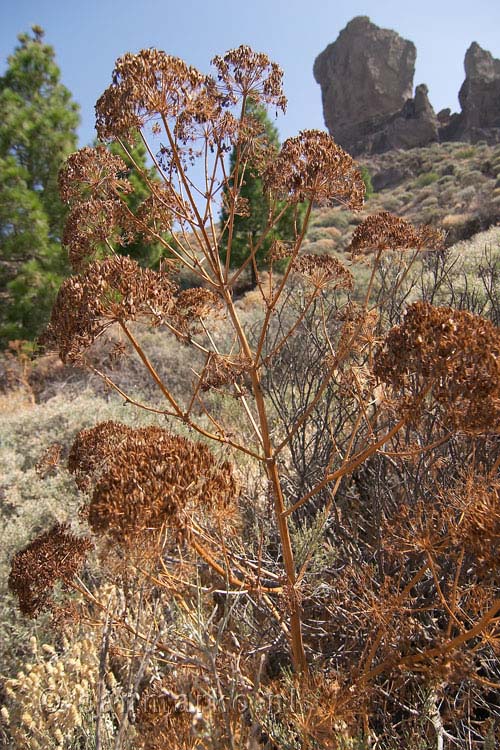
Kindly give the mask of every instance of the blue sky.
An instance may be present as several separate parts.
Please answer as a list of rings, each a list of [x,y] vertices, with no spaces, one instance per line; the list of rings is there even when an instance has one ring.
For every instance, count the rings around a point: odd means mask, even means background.
[[[313,61],[355,15],[367,15],[379,26],[395,29],[402,36],[413,41],[418,49],[415,84],[428,83],[431,101],[437,111],[446,106],[458,110],[457,94],[464,77],[463,60],[466,49],[474,40],[500,58],[500,0],[421,0],[417,2],[370,0],[363,2],[337,0],[214,0],[207,2],[200,0],[89,0],[82,2],[67,0],[0,0],[0,71],[4,70],[8,56],[15,46],[17,34],[38,23],[45,29],[47,42],[53,45],[64,82],[81,108],[80,146],[90,143],[94,136],[94,102],[109,84],[115,59],[126,51],[135,52],[144,47],[157,46],[208,73],[211,57],[244,43],[264,52],[281,65],[285,73],[285,89],[289,102],[287,114],[276,122],[282,139],[295,134],[302,128],[323,127],[320,90],[312,75]]]

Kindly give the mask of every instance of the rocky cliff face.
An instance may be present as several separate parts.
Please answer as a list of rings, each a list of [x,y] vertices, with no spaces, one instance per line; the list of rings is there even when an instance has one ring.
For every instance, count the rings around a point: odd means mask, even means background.
[[[403,39],[393,31],[378,28],[366,17],[357,17],[351,21],[340,34],[336,42],[328,46],[317,58],[314,65],[314,76],[321,86],[325,121],[330,132],[336,133],[337,141],[354,146],[359,140],[364,141],[378,131],[383,123],[402,107],[411,95],[416,53],[414,44]]]
[[[321,87],[325,125],[337,141],[353,155],[379,153],[393,149],[406,149],[423,146],[439,140],[485,140],[490,143],[500,142],[500,62],[474,42],[466,53],[465,62],[466,77],[460,91],[459,98],[462,110],[461,114],[451,114],[450,110],[443,110],[436,116],[428,97],[428,90],[425,84],[418,85],[412,98],[416,51],[413,43],[400,37],[396,32],[378,27],[367,17],[361,16],[353,19],[339,35],[317,58],[314,65],[314,76]]]
[[[490,140],[493,136],[496,143],[500,140],[500,60],[493,58],[490,52],[484,50],[474,41],[466,52],[464,64],[466,77],[459,93],[459,100],[462,111],[461,129],[472,140]]]

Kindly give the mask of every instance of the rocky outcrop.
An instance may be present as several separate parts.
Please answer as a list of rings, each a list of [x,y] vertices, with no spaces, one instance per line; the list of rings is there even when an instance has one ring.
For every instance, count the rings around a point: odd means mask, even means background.
[[[355,17],[340,34],[337,40],[326,48],[317,58],[314,65],[314,76],[321,87],[325,122],[329,130],[335,134],[339,143],[352,143],[360,138],[364,139],[392,114],[400,109],[411,95],[416,53],[414,44],[403,39],[393,31],[377,28],[368,17]]]
[[[469,140],[473,141],[484,140],[491,141],[493,136],[496,143],[500,140],[500,60],[493,58],[490,52],[483,49],[474,41],[466,52],[464,64],[466,76],[459,93],[459,101],[462,109],[461,120],[458,130]]]
[[[424,146],[438,140],[438,121],[428,97],[428,88],[424,83],[416,87],[414,99],[407,100],[402,110],[387,121],[382,129],[384,141],[379,141],[383,148],[377,149],[377,144],[374,140],[371,150],[406,149]]]
[[[418,85],[412,98],[414,69],[416,53],[413,43],[400,37],[396,32],[378,27],[365,15],[353,19],[339,35],[317,58],[314,65],[314,76],[321,87],[325,124],[338,143],[354,155],[380,153],[394,149],[407,149],[424,146],[436,141],[453,140],[500,142],[500,62],[474,42],[466,53],[464,66],[466,77],[459,94],[462,112],[454,115],[447,108],[436,115],[429,100],[427,85]]]
[[[412,96],[416,49],[412,42],[404,39],[392,30],[382,29],[372,23],[368,17],[362,16],[353,19],[340,34],[337,40],[326,48],[317,58],[314,65],[314,76],[321,87],[325,124],[339,144],[355,155],[361,153],[377,153],[394,148],[411,148],[437,139],[437,120],[427,97],[427,86],[418,86],[414,100]]]

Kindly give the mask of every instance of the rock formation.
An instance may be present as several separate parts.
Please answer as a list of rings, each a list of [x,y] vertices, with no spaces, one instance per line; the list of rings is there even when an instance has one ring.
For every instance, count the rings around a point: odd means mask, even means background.
[[[466,76],[459,93],[459,101],[462,108],[460,129],[471,141],[483,140],[490,140],[493,135],[496,142],[500,139],[500,60],[493,58],[490,52],[484,50],[474,41],[466,52],[464,64]]]
[[[437,140],[437,121],[433,110],[427,98],[427,90],[425,86],[418,87],[415,99],[412,99],[413,81],[416,51],[413,43],[400,37],[396,32],[378,27],[367,17],[361,16],[353,19],[340,34],[337,40],[326,48],[317,58],[314,65],[314,75],[322,90],[323,107],[326,126],[340,144],[353,154],[385,151],[394,148],[408,148]]]
[[[425,84],[418,85],[412,98],[414,69],[416,54],[414,43],[403,39],[394,31],[379,28],[364,15],[353,19],[339,35],[317,58],[314,65],[314,77],[321,86],[325,124],[338,143],[354,155],[380,153],[393,149],[406,149],[423,146],[435,141],[454,140],[500,142],[500,62],[474,42],[466,53],[464,66],[466,77],[459,94],[462,112],[454,115],[447,109],[435,114],[428,97],[428,90]]]

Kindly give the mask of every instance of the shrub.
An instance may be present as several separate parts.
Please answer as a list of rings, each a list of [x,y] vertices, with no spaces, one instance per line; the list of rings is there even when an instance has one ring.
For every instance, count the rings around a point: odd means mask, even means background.
[[[333,227],[340,230],[346,229],[349,225],[349,217],[345,211],[342,211],[337,208],[330,210],[323,210],[319,213],[317,212],[310,224],[311,229],[318,227]]]
[[[466,159],[470,158],[475,155],[476,151],[475,147],[471,146],[471,147],[463,149],[458,150],[455,154],[456,159]]]
[[[426,187],[430,185],[439,180],[439,175],[434,172],[429,172],[419,175],[415,183],[417,188],[421,188]]]
[[[408,278],[412,259],[425,264],[435,250],[434,278],[440,278],[443,234],[384,212],[357,221],[347,250],[353,262],[368,265],[366,285],[355,292],[352,270],[334,255],[306,253],[303,246],[312,207],[340,204],[356,213],[363,205],[364,182],[354,162],[325,132],[305,131],[285,142],[278,153],[264,150],[245,116],[245,102],[284,108],[280,69],[266,57],[243,46],[213,60],[217,77],[207,77],[178,59],[152,49],[118,59],[111,85],[96,104],[98,136],[125,143],[139,127],[166,180],[133,212],[124,206],[131,187],[120,168],[97,148],[72,155],[60,178],[62,195],[87,214],[89,233],[72,258],[79,273],[62,284],[45,339],[58,350],[63,361],[90,368],[126,403],[157,417],[158,423],[144,427],[110,419],[78,432],[69,453],[68,468],[81,495],[85,539],[75,539],[69,529],[54,526],[14,555],[10,581],[26,612],[50,606],[63,619],[60,585],[74,589],[71,614],[102,626],[101,672],[117,659],[124,698],[116,720],[115,749],[125,744],[134,710],[139,748],[246,747],[265,731],[283,747],[342,747],[414,731],[415,715],[423,715],[436,733],[467,737],[485,706],[496,716],[490,688],[499,678],[493,646],[498,626],[497,543],[500,525],[498,461],[495,448],[500,426],[500,333],[493,323],[467,311],[432,304],[432,288],[416,301]],[[230,262],[234,217],[249,209],[239,191],[248,160],[257,161],[270,206],[267,226],[235,269]],[[113,254],[95,259],[93,245],[125,227],[164,243],[173,260],[155,271]],[[183,392],[173,389],[180,376],[152,359],[147,330],[161,328],[173,344],[188,347],[198,358],[186,363]],[[143,398],[116,381],[114,363],[130,352],[158,392],[158,399]],[[296,222],[291,240],[272,242],[264,275],[255,258],[283,212],[305,204],[304,224]],[[250,323],[235,300],[235,285],[250,265],[254,271],[259,312]],[[98,582],[79,568],[90,538],[101,560]],[[198,279],[198,288],[180,290],[173,274],[180,265]],[[206,165],[202,185],[195,188],[188,168],[198,152]],[[227,219],[217,233],[213,215],[223,194]],[[101,594],[113,581],[113,602]],[[224,262],[218,253],[222,232],[226,250]],[[95,731],[97,745],[102,722],[98,711]],[[96,342],[102,364],[94,364]],[[286,271],[275,269],[286,258]]]
[[[372,196],[374,192],[374,188],[372,182],[370,172],[366,166],[362,165],[360,168],[361,175],[365,186],[365,196],[367,200]]]
[[[484,183],[485,178],[483,174],[480,170],[471,170],[463,175],[461,180],[461,184],[465,186],[476,186]]]

